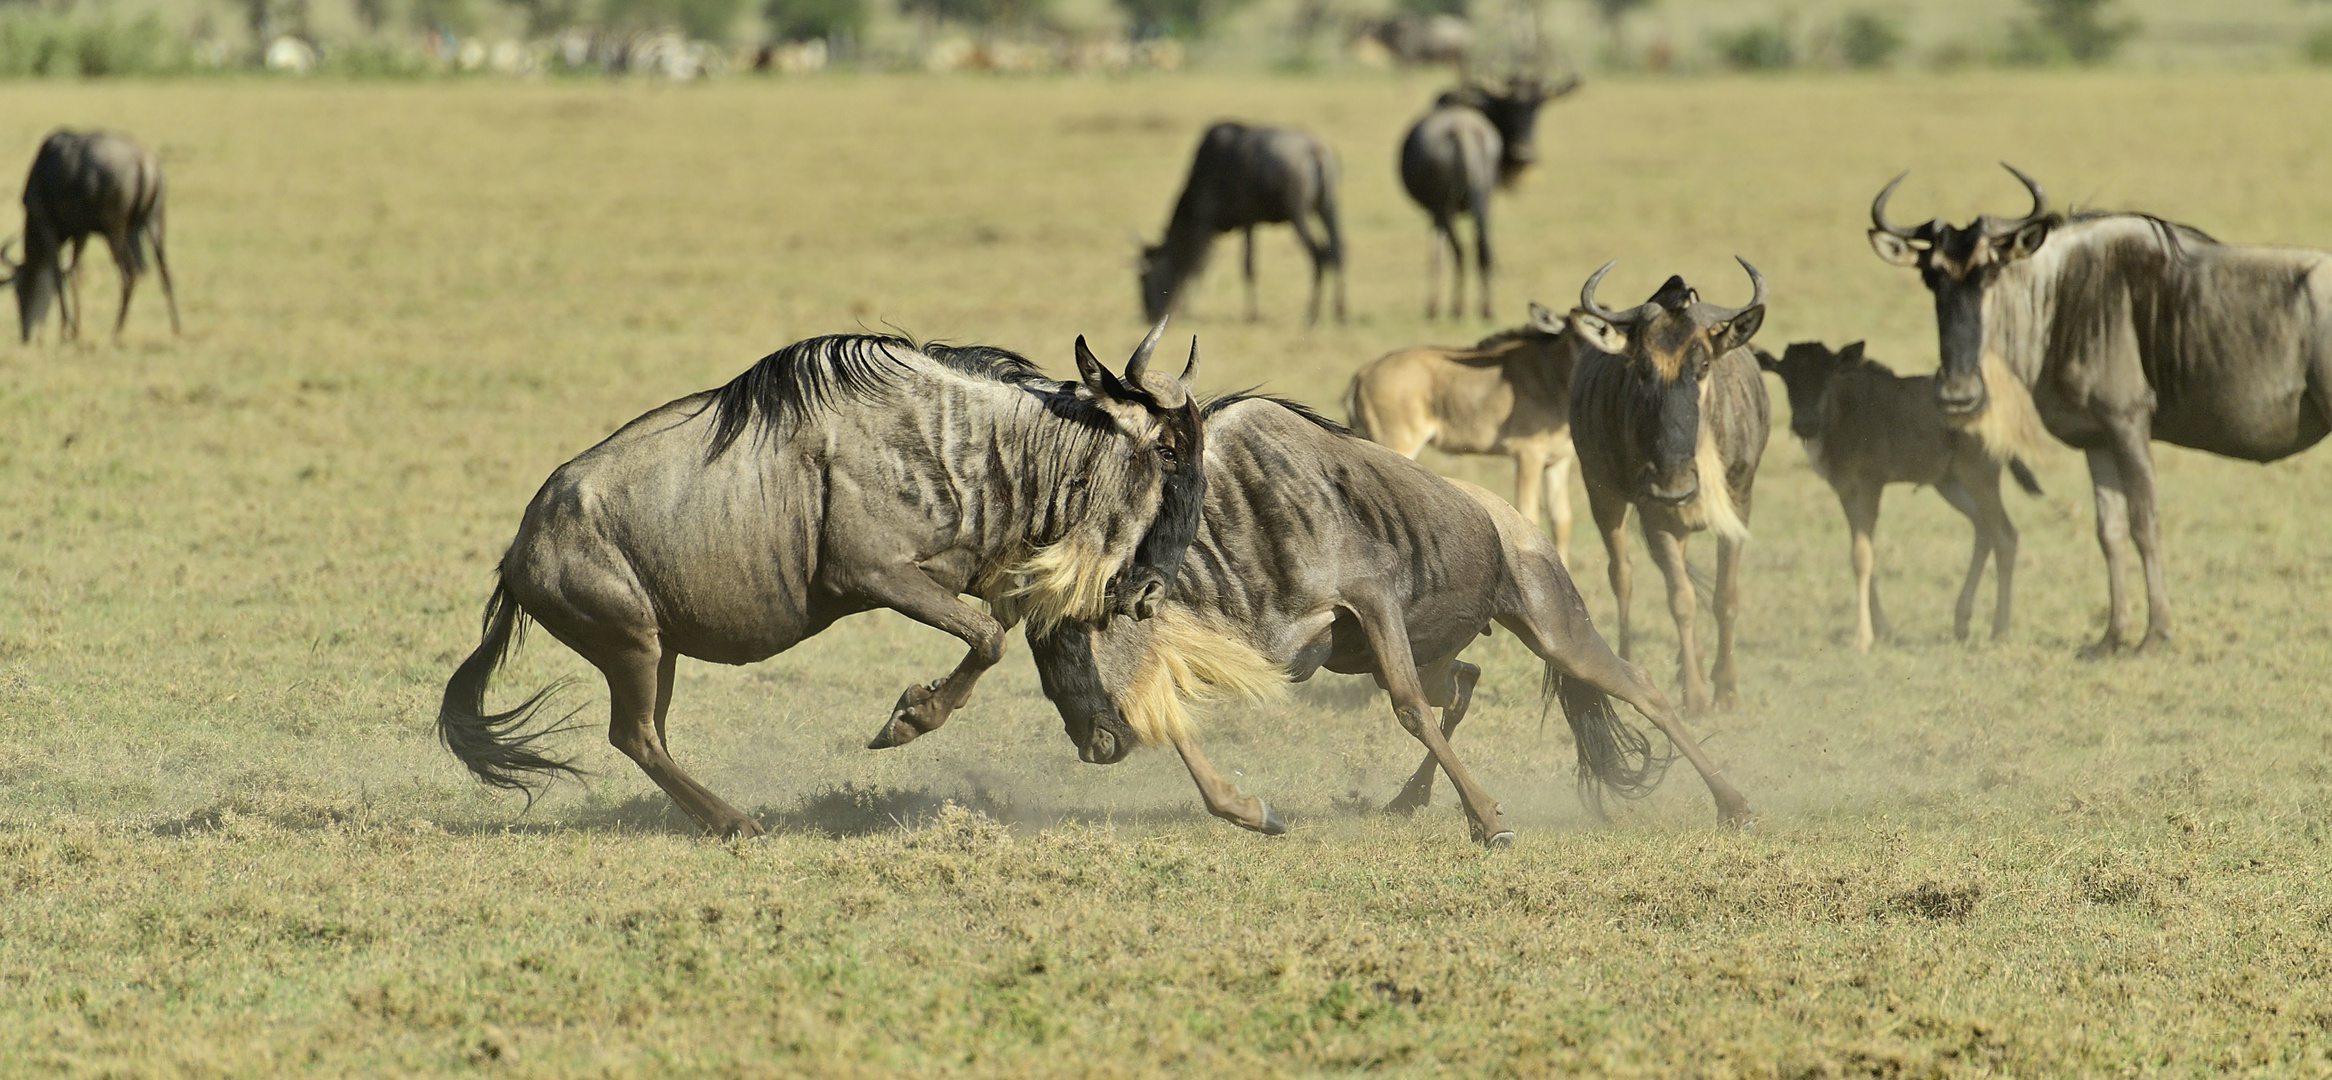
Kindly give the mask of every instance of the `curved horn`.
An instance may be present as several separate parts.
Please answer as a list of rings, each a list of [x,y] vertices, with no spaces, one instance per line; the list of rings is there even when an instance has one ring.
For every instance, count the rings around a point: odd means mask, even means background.
[[[1580,304],[1583,309],[1607,322],[1617,323],[1625,321],[1624,316],[1603,307],[1595,300],[1594,294],[1600,281],[1611,268],[1617,264],[1615,259],[1603,265],[1584,283],[1580,295]]]
[[[1169,314],[1162,317],[1138,346],[1125,366],[1123,378],[1128,385],[1139,387],[1147,365],[1171,316]]]
[[[1188,360],[1179,380],[1184,386],[1186,391],[1194,389],[1196,375],[1199,365],[1199,352],[1198,341],[1194,334],[1191,342],[1191,346]]]
[[[2033,207],[2022,221],[2029,222],[2037,220],[2048,212],[2048,201],[2044,189],[2031,177],[2012,165],[2002,161],[2003,167],[2013,174],[2027,189],[2033,199]]]
[[[1908,176],[1908,169],[1890,181],[1878,194],[1871,205],[1871,217],[1874,228],[1906,240],[1915,238],[1913,233],[1890,223],[1886,218],[1885,209],[1893,193],[1902,180]]]
[[[1767,295],[1767,286],[1765,280],[1757,269],[1743,257],[1736,255],[1736,260],[1744,268],[1751,280],[1753,287],[1753,294],[1749,303],[1736,311],[1744,311],[1750,308],[1759,307],[1766,303]]]

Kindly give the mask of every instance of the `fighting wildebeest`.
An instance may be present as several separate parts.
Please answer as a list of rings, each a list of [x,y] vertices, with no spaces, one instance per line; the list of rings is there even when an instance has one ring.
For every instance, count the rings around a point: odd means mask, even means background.
[[[1343,249],[1335,197],[1338,172],[1334,154],[1319,140],[1305,132],[1222,122],[1209,127],[1201,142],[1161,243],[1141,250],[1138,278],[1146,317],[1154,322],[1178,307],[1184,287],[1203,270],[1216,235],[1233,231],[1242,232],[1247,318],[1259,319],[1255,282],[1254,227],[1260,224],[1291,224],[1310,257],[1313,269],[1307,324],[1318,322],[1323,278],[1330,269],[1336,273],[1335,313],[1339,323],[1346,319]],[[1317,216],[1324,235],[1315,238],[1310,218]]]
[[[1791,343],[1780,358],[1753,348],[1761,367],[1781,377],[1791,406],[1791,432],[1803,442],[1813,469],[1834,489],[1849,524],[1857,610],[1856,649],[1867,652],[1876,636],[1889,633],[1873,576],[1873,538],[1884,488],[1890,482],[1929,485],[1975,526],[1973,553],[1954,611],[1954,637],[1966,639],[1986,558],[1997,556],[1996,601],[1991,633],[1995,640],[2008,634],[2018,538],[1999,493],[2000,464],[1991,458],[1978,437],[1948,424],[1936,404],[1932,376],[1901,377],[1864,354],[1864,342],[1854,342],[1835,352],[1816,342]],[[2011,457],[2007,466],[2029,495],[2043,492],[2022,459]]]
[[[2106,655],[2128,643],[2129,622],[2122,588],[2128,548],[2134,538],[2147,591],[2148,627],[2136,651],[2151,654],[2169,639],[2172,619],[2163,574],[2151,442],[2156,439],[2229,457],[2265,463],[2307,449],[2332,430],[2332,253],[2224,244],[2191,226],[2129,212],[2053,213],[2039,183],[2010,166],[2032,196],[2032,210],[2017,219],[1983,215],[1961,228],[1936,219],[1909,229],[1890,224],[1884,211],[1901,175],[1882,189],[1872,204],[1870,241],[1882,260],[1917,269],[1934,296],[1941,350],[1935,397],[1949,419],[1977,430],[1997,457],[2033,444],[2039,428],[2085,453],[2094,488],[2096,528],[2108,575],[2109,611],[2105,632],[2083,655]]]
[[[120,304],[114,334],[122,333],[135,284],[146,269],[145,249],[150,246],[165,294],[173,334],[181,331],[165,249],[164,187],[159,159],[126,137],[111,132],[58,129],[43,140],[27,179],[24,194],[24,259],[5,266],[19,305],[21,339],[29,342],[54,299],[60,307],[60,337],[65,340],[77,338],[80,330],[79,271],[86,240],[93,234],[104,236],[121,277]],[[63,256],[69,243],[70,265]]]
[[[1575,75],[1551,87],[1535,75],[1510,76],[1503,92],[1472,84],[1441,94],[1432,110],[1409,129],[1400,151],[1400,172],[1406,192],[1431,216],[1427,319],[1438,315],[1440,265],[1445,244],[1454,262],[1450,314],[1453,319],[1462,316],[1465,258],[1456,230],[1456,218],[1469,214],[1474,218],[1476,260],[1482,319],[1489,319],[1492,311],[1489,206],[1493,187],[1510,187],[1536,158],[1535,129],[1538,111],[1545,102],[1574,90],[1579,82]]]
[[[1238,396],[1209,404],[1204,514],[1165,603],[1152,620],[1110,619],[1100,626],[1062,621],[1050,634],[1029,631],[1043,685],[1085,761],[1119,761],[1137,742],[1174,745],[1212,814],[1258,832],[1277,833],[1285,828],[1262,800],[1241,795],[1209,766],[1191,734],[1182,702],[1187,698],[1264,696],[1319,670],[1372,674],[1389,693],[1397,721],[1427,747],[1429,756],[1388,810],[1409,811],[1426,804],[1437,768],[1452,778],[1478,841],[1501,845],[1510,839],[1497,806],[1456,758],[1447,740],[1466,712],[1479,670],[1458,655],[1493,623],[1507,627],[1545,662],[1545,693],[1561,705],[1576,739],[1583,799],[1600,814],[1603,789],[1630,797],[1650,790],[1667,762],[1642,734],[1620,721],[1606,695],[1618,695],[1649,717],[1701,773],[1726,820],[1745,818],[1749,805],[1715,769],[1650,680],[1606,648],[1546,536],[1498,497],[1477,487],[1447,480],[1300,407],[1272,399]]]
[[[709,832],[725,836],[758,834],[755,823],[682,772],[667,752],[664,731],[679,656],[743,665],[781,652],[849,614],[885,607],[963,640],[970,651],[946,678],[905,691],[873,745],[896,745],[938,726],[1001,655],[1007,626],[1097,619],[1106,611],[1153,614],[1199,519],[1196,498],[1161,513],[1165,478],[1201,467],[1199,406],[1189,397],[1197,346],[1180,380],[1147,369],[1162,322],[1129,359],[1121,381],[1077,341],[1078,384],[1043,379],[1024,359],[996,348],[936,346],[880,335],[809,338],[770,355],[724,386],[679,399],[647,413],[555,471],[534,499],[499,567],[479,646],[449,679],[438,720],[441,739],[485,784],[520,789],[573,767],[544,755],[533,719],[547,690],[500,714],[484,710],[486,683],[529,616],[605,674],[611,698],[610,740]],[[962,592],[987,600],[994,618],[961,601]]]
[[[1425,346],[1393,351],[1357,371],[1344,398],[1350,424],[1356,433],[1413,458],[1428,445],[1448,453],[1511,455],[1516,464],[1516,507],[1527,521],[1538,522],[1542,496],[1551,520],[1557,551],[1567,565],[1572,519],[1568,480],[1574,461],[1569,418],[1570,383],[1580,340],[1562,317],[1533,302],[1527,325],[1488,336],[1471,348]]]
[[[1712,698],[1701,676],[1694,628],[1695,598],[1684,551],[1689,534],[1706,528],[1718,538],[1715,612],[1719,644],[1712,674],[1717,705],[1731,707],[1739,700],[1733,650],[1741,547],[1747,538],[1754,477],[1768,438],[1769,404],[1756,361],[1745,347],[1763,321],[1766,293],[1764,278],[1746,260],[1737,258],[1752,280],[1753,297],[1740,309],[1703,303],[1681,277],[1673,276],[1643,305],[1620,313],[1596,303],[1595,288],[1614,263],[1607,263],[1585,282],[1569,325],[1597,351],[1582,357],[1573,378],[1571,412],[1573,435],[1592,513],[1609,554],[1609,577],[1617,603],[1620,655],[1630,657],[1630,567],[1624,529],[1631,507],[1642,514],[1648,548],[1667,581],[1670,610],[1678,629],[1680,678],[1688,711],[1708,708]]]

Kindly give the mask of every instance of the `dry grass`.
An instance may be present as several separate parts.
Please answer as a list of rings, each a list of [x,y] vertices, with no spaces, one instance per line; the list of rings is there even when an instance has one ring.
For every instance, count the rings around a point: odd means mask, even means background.
[[[1537,727],[1534,665],[1502,634],[1476,648],[1487,675],[1459,747],[1523,832],[1511,852],[1474,851],[1447,799],[1412,823],[1373,817],[1418,753],[1360,681],[1326,679],[1269,711],[1215,717],[1208,752],[1297,827],[1274,843],[1205,820],[1170,755],[1079,765],[1024,663],[1008,659],[954,725],[897,752],[859,750],[900,688],[953,662],[954,643],[892,616],[864,616],[752,669],[684,665],[672,736],[682,764],[781,831],[737,848],[697,841],[643,777],[592,736],[569,738],[594,781],[556,790],[530,814],[478,790],[434,743],[428,721],[524,501],[554,465],[652,404],[720,381],[778,343],[859,323],[1022,348],[1059,372],[1077,332],[1122,349],[1139,336],[1127,228],[1157,229],[1201,124],[1225,114],[1309,125],[1344,152],[1355,324],[1301,332],[1302,258],[1284,235],[1265,244],[1265,324],[1238,323],[1235,248],[1224,251],[1192,314],[1215,390],[1255,383],[1325,404],[1356,365],[1394,346],[1480,334],[1420,323],[1425,231],[1392,182],[1393,140],[1433,87],[1387,79],[839,80],[709,86],[24,85],[0,101],[0,145],[29,151],[50,125],[104,122],[164,149],[187,339],[142,299],[126,343],[0,351],[0,1063],[65,1075],[1062,1073],[2199,1074],[2325,1070],[2329,709],[2323,453],[2264,468],[2161,452],[2177,648],[2160,661],[2078,664],[2070,654],[2102,624],[2103,589],[2079,462],[2067,451],[2036,463],[2048,497],[2009,496],[2026,544],[2015,638],[1960,647],[1947,634],[1966,526],[1930,493],[1897,492],[1880,536],[1881,584],[1902,639],[1855,656],[1842,518],[1777,422],[1746,557],[1741,713],[1712,721],[1711,748],[1766,817],[1747,835],[1714,830],[1705,794],[1682,774],[1610,829],[1590,829],[1569,793],[1567,740]],[[2326,78],[2111,76],[1602,82],[1547,116],[1541,174],[1499,207],[1504,311],[1566,302],[1592,267],[1618,256],[1606,295],[1640,294],[1679,271],[1719,303],[1746,294],[1735,251],[1774,282],[1765,342],[1857,339],[1905,370],[1932,362],[1932,309],[1914,279],[1867,254],[1862,207],[1903,166],[1902,218],[2022,206],[2005,157],[2077,201],[2146,207],[2232,238],[2332,247],[2331,152],[2309,111]],[[511,694],[582,666],[540,637],[502,687]],[[1583,536],[1578,560],[1592,611],[1609,618],[1601,553]],[[1638,600],[1647,660],[1673,647],[1656,600]],[[1436,462],[1504,491],[1495,462]],[[590,681],[568,698],[590,720],[604,704]]]

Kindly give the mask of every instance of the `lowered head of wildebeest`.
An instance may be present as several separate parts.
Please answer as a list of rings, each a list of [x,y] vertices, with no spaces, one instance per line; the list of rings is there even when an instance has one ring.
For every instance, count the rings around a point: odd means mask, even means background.
[[[1885,262],[1918,269],[1927,288],[1934,294],[1940,343],[1940,364],[1935,381],[1937,404],[1949,422],[1965,427],[1976,426],[1988,403],[1987,384],[1998,387],[2010,381],[1998,357],[1986,354],[1983,316],[1986,295],[2005,269],[2037,252],[2063,217],[2049,210],[2047,197],[2039,184],[2018,169],[2002,163],[2029,190],[2033,207],[2025,216],[2009,218],[1985,214],[1958,228],[1938,218],[1908,229],[1893,224],[1886,219],[1886,203],[1907,172],[1890,181],[1873,200],[1868,237],[1875,251]],[[1987,432],[1984,441],[1998,453],[1997,439]],[[1987,378],[1986,365],[2001,369],[1997,376]]]
[[[1500,187],[1511,186],[1537,159],[1534,130],[1541,106],[1574,90],[1580,82],[1575,73],[1552,85],[1537,74],[1510,75],[1502,91],[1475,84],[1442,94],[1436,105],[1463,104],[1481,112],[1497,130],[1502,144],[1498,180]]]
[[[1730,308],[1704,303],[1679,275],[1670,277],[1645,304],[1624,312],[1603,308],[1593,296],[1600,280],[1616,262],[1605,264],[1586,281],[1569,325],[1596,349],[1625,359],[1636,392],[1621,426],[1640,465],[1635,496],[1672,506],[1682,506],[1707,491],[1706,522],[1719,532],[1738,531],[1740,523],[1730,507],[1723,467],[1701,421],[1710,368],[1720,356],[1745,345],[1759,329],[1765,313],[1766,285],[1757,268],[1736,256],[1752,280],[1753,296],[1746,306]]]

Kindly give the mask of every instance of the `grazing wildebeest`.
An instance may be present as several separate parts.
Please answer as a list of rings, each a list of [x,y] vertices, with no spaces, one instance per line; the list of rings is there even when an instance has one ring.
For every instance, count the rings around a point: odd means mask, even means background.
[[[61,339],[77,339],[80,330],[79,273],[82,254],[89,235],[104,236],[121,277],[120,308],[114,330],[117,337],[123,329],[134,286],[146,269],[145,249],[150,246],[166,297],[173,334],[181,330],[166,253],[163,177],[158,158],[131,140],[112,132],[56,130],[40,146],[24,189],[24,259],[6,266],[18,301],[22,340],[29,341],[55,299],[59,301]],[[63,257],[67,244],[71,251],[69,268]]]
[[[1756,269],[1739,257],[1754,286],[1750,304],[1734,309],[1703,303],[1681,277],[1672,276],[1645,304],[1625,312],[1606,310],[1595,301],[1596,285],[1613,264],[1607,263],[1585,282],[1569,325],[1597,351],[1582,357],[1572,381],[1572,431],[1592,512],[1609,554],[1609,578],[1616,597],[1621,656],[1631,656],[1630,569],[1624,529],[1631,507],[1642,514],[1648,547],[1666,579],[1670,610],[1678,630],[1680,675],[1688,711],[1705,709],[1712,703],[1693,629],[1695,598],[1684,551],[1689,533],[1707,528],[1719,543],[1714,607],[1719,641],[1712,674],[1717,704],[1729,708],[1738,702],[1733,646],[1738,607],[1738,565],[1747,530],[1755,473],[1768,437],[1769,406],[1757,363],[1745,346],[1762,323],[1767,286]]]
[[[1978,438],[1947,423],[1935,400],[1932,376],[1902,377],[1864,355],[1864,342],[1854,342],[1835,352],[1817,342],[1791,343],[1780,358],[1753,348],[1761,367],[1781,377],[1791,406],[1791,432],[1803,442],[1814,471],[1827,481],[1837,495],[1849,525],[1857,604],[1856,649],[1867,652],[1876,636],[1889,633],[1873,577],[1873,537],[1884,487],[1892,482],[1929,485],[1975,526],[1973,554],[1954,611],[1954,637],[1966,639],[1986,558],[1997,556],[1997,589],[1992,635],[1995,640],[2008,634],[2018,538],[1998,492],[2000,467]],[[2029,495],[2043,493],[2022,459],[2011,457],[2007,466]]]
[[[1459,763],[1447,740],[1465,713],[1480,670],[1458,654],[1494,622],[1512,631],[1545,662],[1545,692],[1562,705],[1577,742],[1583,796],[1600,815],[1603,788],[1631,797],[1649,791],[1667,762],[1641,733],[1620,722],[1606,695],[1617,695],[1651,718],[1701,773],[1726,820],[1746,818],[1749,804],[1715,769],[1650,680],[1606,648],[1546,536],[1503,501],[1479,487],[1442,479],[1415,463],[1285,401],[1241,396],[1212,402],[1207,411],[1205,513],[1166,601],[1152,620],[1110,619],[1100,626],[1062,621],[1051,633],[1029,632],[1043,684],[1085,761],[1118,761],[1137,743],[1170,743],[1181,754],[1211,814],[1253,830],[1276,834],[1285,828],[1262,800],[1241,795],[1211,769],[1192,737],[1182,703],[1186,698],[1262,696],[1319,670],[1371,674],[1388,690],[1397,721],[1429,749],[1425,762],[1388,809],[1410,811],[1427,803],[1437,768],[1453,779],[1478,841],[1500,845],[1511,839],[1496,804]],[[1444,709],[1436,727],[1429,708]]]
[[[1415,123],[1405,137],[1400,154],[1400,173],[1408,195],[1431,215],[1427,319],[1437,317],[1442,248],[1446,245],[1454,261],[1450,316],[1462,316],[1465,257],[1454,224],[1459,216],[1472,214],[1475,225],[1475,248],[1482,319],[1492,317],[1489,205],[1493,187],[1508,187],[1536,160],[1535,127],[1538,112],[1543,103],[1574,90],[1579,82],[1575,75],[1551,87],[1535,75],[1510,76],[1503,92],[1472,84],[1440,95],[1432,111]]]
[[[1393,351],[1357,371],[1344,398],[1350,425],[1358,434],[1413,458],[1428,444],[1444,452],[1511,455],[1516,464],[1516,506],[1526,520],[1538,523],[1541,497],[1551,518],[1557,551],[1567,565],[1572,519],[1568,479],[1574,460],[1569,417],[1570,381],[1581,341],[1562,317],[1533,302],[1528,325],[1486,337],[1471,348],[1425,346]]]
[[[1334,155],[1322,142],[1305,132],[1221,122],[1210,127],[1201,141],[1161,244],[1142,248],[1138,280],[1146,318],[1155,321],[1178,307],[1184,287],[1202,271],[1216,235],[1233,231],[1242,232],[1247,318],[1258,319],[1254,264],[1254,226],[1261,224],[1291,224],[1310,257],[1313,269],[1307,324],[1318,322],[1323,277],[1330,269],[1336,272],[1335,312],[1339,323],[1346,319],[1343,249],[1335,198],[1337,167]],[[1325,236],[1315,238],[1310,218],[1317,216]]]
[[[1147,369],[1163,323],[1134,352],[1121,382],[1077,342],[1081,384],[1045,380],[1022,358],[994,348],[919,345],[898,336],[844,335],[807,339],[772,354],[721,388],[691,395],[647,413],[554,472],[533,501],[499,569],[480,644],[449,680],[438,720],[441,739],[485,783],[511,789],[573,768],[537,749],[544,730],[528,730],[547,690],[501,714],[484,711],[486,683],[529,616],[603,672],[612,698],[609,739],[709,832],[725,836],[758,834],[755,823],[683,773],[666,751],[664,729],[679,656],[740,665],[773,656],[852,613],[885,607],[964,640],[970,651],[944,680],[908,688],[872,745],[894,746],[940,725],[1002,653],[1005,629],[1023,617],[1038,628],[1122,610],[1138,617],[1155,611],[1180,552],[1199,526],[1196,499],[1161,516],[1164,479],[1201,468],[1199,406],[1189,397],[1197,347],[1180,380]],[[994,618],[959,600],[967,591],[989,602]]]
[[[1891,225],[1884,211],[1901,175],[1874,198],[1869,239],[1882,259],[1919,270],[1935,301],[1941,348],[1936,400],[1953,422],[1975,428],[1998,457],[2031,444],[2040,429],[2085,452],[2095,494],[2096,527],[2109,581],[2109,615],[2103,636],[2082,653],[2103,656],[2127,644],[2129,626],[2123,588],[2127,549],[2134,538],[2147,590],[2148,627],[2136,650],[2150,655],[2170,638],[2171,616],[2163,575],[2151,440],[2251,461],[2274,461],[2314,445],[2332,428],[2332,253],[2224,244],[2195,228],[2137,212],[2052,213],[2040,184],[2010,166],[2032,196],[2032,209],[2020,218],[1980,217],[1960,228],[1936,218],[1911,229]]]

